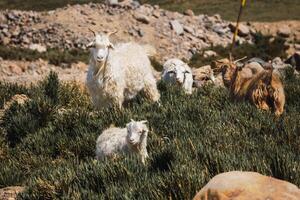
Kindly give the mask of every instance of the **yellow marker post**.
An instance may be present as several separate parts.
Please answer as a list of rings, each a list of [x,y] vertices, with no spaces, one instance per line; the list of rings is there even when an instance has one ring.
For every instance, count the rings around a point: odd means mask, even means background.
[[[241,17],[243,9],[244,8],[246,4],[246,0],[241,0],[241,4],[237,20],[235,31],[233,37],[232,43],[229,56],[231,62],[232,60],[232,52],[235,44],[236,38],[238,34],[239,24]]]

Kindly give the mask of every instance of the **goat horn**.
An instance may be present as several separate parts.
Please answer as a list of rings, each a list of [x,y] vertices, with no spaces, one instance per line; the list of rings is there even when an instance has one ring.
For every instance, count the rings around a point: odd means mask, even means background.
[[[110,36],[115,34],[119,31],[118,30],[114,30],[116,31],[108,32],[107,35]]]
[[[234,61],[233,63],[236,64],[238,62],[243,60],[247,58],[247,56],[244,57]]]
[[[92,32],[94,35],[95,36],[96,36],[96,32],[89,28],[87,29]]]

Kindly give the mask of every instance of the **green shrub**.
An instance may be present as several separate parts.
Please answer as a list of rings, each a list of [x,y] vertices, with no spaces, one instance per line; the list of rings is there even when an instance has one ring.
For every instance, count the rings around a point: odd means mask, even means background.
[[[55,74],[51,74],[36,87],[25,88],[29,94],[36,93],[30,96],[32,100],[22,106],[14,104],[6,113],[3,121],[0,126],[3,130],[2,143],[7,155],[1,159],[0,168],[0,187],[11,185],[28,185],[26,192],[19,195],[19,199],[190,199],[214,176],[222,172],[236,170],[255,171],[291,182],[300,186],[300,145],[299,134],[300,126],[299,122],[300,118],[299,110],[300,106],[300,79],[291,75],[285,82],[287,99],[286,110],[282,118],[276,119],[273,113],[258,110],[247,102],[236,103],[231,101],[227,89],[215,88],[210,85],[200,89],[187,98],[183,91],[177,88],[171,87],[163,83],[158,84],[161,95],[161,106],[149,102],[141,95],[127,104],[123,110],[107,109],[94,111],[86,94],[73,85],[58,83]],[[98,161],[94,160],[95,143],[98,136],[102,131],[112,125],[123,127],[131,118],[137,120],[148,119],[150,130],[148,141],[149,160],[144,167],[136,156],[122,156],[115,160],[108,160]],[[10,96],[19,89],[13,91],[1,90],[6,92],[5,96]],[[5,97],[0,96],[0,102]]]
[[[74,63],[80,61],[85,62],[89,59],[88,58],[89,53],[85,51],[77,49],[68,50],[62,51],[58,49],[48,49],[47,52],[40,53],[34,50],[27,49],[16,47],[9,47],[1,45],[0,46],[0,55],[3,59],[12,60],[19,60],[34,61],[40,59],[48,60],[50,64],[57,65]]]

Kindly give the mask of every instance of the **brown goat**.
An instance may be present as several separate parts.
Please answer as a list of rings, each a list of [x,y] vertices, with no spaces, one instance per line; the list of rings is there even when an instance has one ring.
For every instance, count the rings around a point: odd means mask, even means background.
[[[232,97],[237,100],[244,100],[246,99],[253,103],[257,108],[264,110],[268,110],[273,109],[276,116],[280,116],[284,112],[285,97],[283,85],[279,75],[273,72],[273,68],[264,69],[254,65],[248,64],[244,65],[244,67],[238,67],[234,62],[230,62],[226,59],[214,62],[215,68],[222,73],[225,86],[229,88]]]

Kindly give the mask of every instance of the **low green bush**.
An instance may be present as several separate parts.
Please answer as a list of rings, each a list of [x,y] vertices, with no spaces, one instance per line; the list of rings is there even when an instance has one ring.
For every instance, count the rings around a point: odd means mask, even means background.
[[[58,49],[48,49],[47,52],[40,53],[34,50],[26,49],[18,47],[11,47],[0,45],[0,55],[3,59],[12,60],[17,60],[34,61],[40,59],[48,60],[50,64],[57,65],[74,63],[80,61],[84,62],[88,61],[89,52],[78,49],[75,49],[62,51]]]
[[[246,102],[237,103],[231,101],[227,90],[209,85],[199,90],[187,98],[183,91],[160,83],[159,88],[161,95],[161,106],[153,104],[140,95],[135,99],[127,104],[122,111],[115,109],[106,109],[95,111],[92,107],[88,95],[75,86],[58,82],[56,75],[52,73],[43,81],[36,86],[25,88],[21,86],[0,83],[0,91],[4,92],[0,97],[1,102],[19,92],[25,92],[32,100],[23,105],[14,104],[6,113],[0,125],[0,149],[6,150],[5,156],[0,156],[0,187],[15,185],[22,185],[27,186],[26,191],[19,195],[18,199],[190,199],[214,176],[222,172],[236,170],[255,171],[291,182],[299,186],[300,182],[300,122],[300,79],[291,74],[285,81],[287,101],[285,112],[282,117],[276,119],[273,113],[259,110],[254,106]],[[148,119],[150,130],[148,141],[149,160],[144,167],[136,156],[122,156],[115,160],[95,161],[95,141],[103,130],[113,125],[123,127],[132,119],[139,120]],[[4,88],[14,88],[9,90]]]

